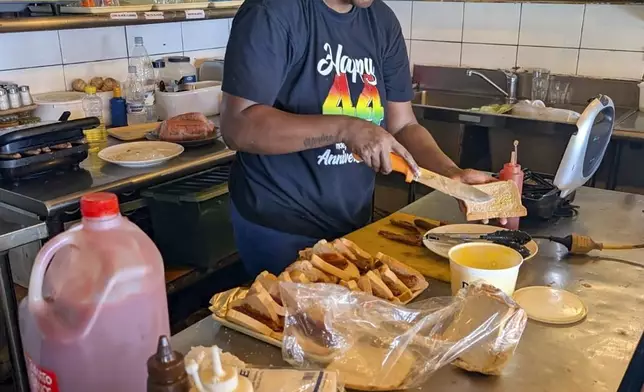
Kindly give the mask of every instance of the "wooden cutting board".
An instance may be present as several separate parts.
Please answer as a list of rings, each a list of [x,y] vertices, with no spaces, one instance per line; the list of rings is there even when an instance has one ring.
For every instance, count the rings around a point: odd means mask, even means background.
[[[405,230],[397,227],[390,224],[390,219],[394,219],[405,220],[411,222],[418,217],[402,213],[395,213],[387,217],[371,224],[346,236],[349,239],[366,251],[375,256],[379,252],[386,254],[414,268],[426,276],[446,282],[450,282],[449,261],[432,252],[428,248],[408,245],[390,240],[378,235],[378,231],[385,230],[402,234],[406,234]],[[420,218],[434,224],[439,225],[439,222],[435,220]]]
[[[160,123],[158,121],[153,123],[146,123],[127,126],[114,128],[108,128],[107,133],[111,136],[122,141],[130,141],[144,139],[146,133],[153,130],[157,128]]]

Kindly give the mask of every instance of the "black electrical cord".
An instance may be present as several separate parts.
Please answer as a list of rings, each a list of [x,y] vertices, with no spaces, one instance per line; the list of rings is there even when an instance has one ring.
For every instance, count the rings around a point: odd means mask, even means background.
[[[557,207],[553,214],[553,217],[560,218],[573,218],[577,216],[579,212],[579,206],[573,204],[568,200],[563,200],[561,204]]]
[[[547,236],[532,236],[533,239],[543,239],[547,240],[561,244],[567,248],[569,252],[570,251],[572,250],[572,235],[569,235],[565,237]]]

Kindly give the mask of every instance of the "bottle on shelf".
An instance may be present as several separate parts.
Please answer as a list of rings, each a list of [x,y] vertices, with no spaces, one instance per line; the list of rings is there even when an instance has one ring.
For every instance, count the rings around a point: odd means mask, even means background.
[[[518,164],[518,146],[519,142],[515,139],[514,144],[514,149],[511,154],[510,162],[506,163],[499,174],[499,179],[504,181],[511,180],[517,185],[520,194],[522,193],[524,174],[521,165]],[[516,217],[517,218],[508,218],[507,223],[505,227],[512,230],[518,230],[520,218]]]
[[[113,90],[113,98],[110,99],[110,107],[112,127],[121,127],[127,125],[127,115],[126,102],[122,95],[121,88],[117,85]]]
[[[130,50],[129,66],[134,66],[136,69],[136,75],[143,87],[144,95],[144,104],[147,117],[146,122],[156,122],[158,119],[155,107],[155,97],[156,81],[152,64],[152,62],[144,45],[142,37],[135,37],[135,46]]]
[[[107,141],[107,134],[103,118],[103,103],[101,98],[96,95],[96,87],[92,86],[87,86],[85,89],[86,96],[82,100],[82,105],[84,113],[86,117],[98,117],[100,124],[96,128],[85,130],[84,134],[88,142],[93,143],[98,143]]]
[[[127,121],[128,125],[133,125],[147,122],[147,115],[145,105],[145,94],[143,86],[136,73],[136,66],[128,66],[128,76],[125,85],[125,94],[127,114]]]

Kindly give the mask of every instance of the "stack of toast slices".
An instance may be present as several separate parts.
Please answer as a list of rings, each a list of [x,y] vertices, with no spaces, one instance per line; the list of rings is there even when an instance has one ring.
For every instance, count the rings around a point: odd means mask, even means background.
[[[394,303],[407,304],[423,292],[428,286],[428,282],[418,271],[391,257],[381,253],[373,257],[350,240],[342,238],[329,242],[321,240],[312,247],[299,252],[299,258],[278,276],[265,271],[258,275],[245,297],[230,303],[225,317],[228,321],[264,335],[282,341],[285,313],[279,287],[281,281],[299,283],[320,283],[339,284],[353,291],[363,292]]]

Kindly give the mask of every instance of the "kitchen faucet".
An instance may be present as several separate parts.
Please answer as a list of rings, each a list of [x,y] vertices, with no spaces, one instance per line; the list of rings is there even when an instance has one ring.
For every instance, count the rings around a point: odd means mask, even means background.
[[[466,71],[466,75],[469,76],[475,75],[480,77],[500,92],[506,97],[506,103],[512,104],[517,102],[517,87],[518,77],[516,73],[512,71],[508,71],[504,70],[502,71],[505,75],[507,79],[507,91],[500,87],[486,76],[480,72],[469,69]]]

